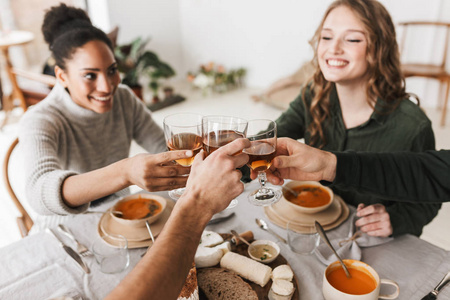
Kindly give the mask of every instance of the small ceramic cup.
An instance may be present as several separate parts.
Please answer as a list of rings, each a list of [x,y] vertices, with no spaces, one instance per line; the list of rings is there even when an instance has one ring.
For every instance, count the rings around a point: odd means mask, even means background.
[[[389,299],[396,299],[399,295],[399,287],[397,283],[388,279],[380,279],[378,273],[371,267],[365,263],[360,261],[348,259],[343,260],[351,274],[353,268],[365,274],[365,279],[369,281],[369,286],[373,286],[372,290],[362,294],[355,291],[348,290],[344,292],[340,289],[346,289],[357,286],[362,286],[354,281],[357,280],[357,276],[353,276],[356,278],[348,279],[346,278],[339,261],[331,263],[325,270],[323,280],[323,295],[326,300],[366,300]],[[394,286],[395,291],[389,295],[380,295],[380,288],[381,284]],[[340,280],[333,284],[337,285],[340,284],[339,289],[330,283],[333,280],[330,275],[334,271],[338,270],[342,272]]]
[[[128,266],[130,262],[127,239],[121,235],[111,235],[113,234],[102,237],[97,237],[94,241],[91,248],[97,262],[100,267],[101,272],[108,274],[112,274],[119,273],[125,270]]]
[[[309,255],[313,253],[319,244],[320,240],[319,235],[313,225],[309,226],[305,226],[306,232],[302,233],[298,232],[291,228],[291,223],[287,223],[287,237],[289,248],[294,252],[303,255]]]
[[[248,248],[248,253],[251,258],[261,263],[268,264],[275,260],[279,256],[280,252],[280,248],[275,242],[268,240],[256,240],[252,242]],[[264,251],[261,251],[261,247],[262,249]]]

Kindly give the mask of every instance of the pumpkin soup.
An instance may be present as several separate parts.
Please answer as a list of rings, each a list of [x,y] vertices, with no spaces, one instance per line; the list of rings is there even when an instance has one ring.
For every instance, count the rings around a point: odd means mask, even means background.
[[[152,199],[144,198],[139,197],[140,198],[132,199],[128,201],[121,202],[116,205],[115,210],[120,211],[124,214],[118,217],[131,220],[146,218],[160,213],[162,209],[162,205],[157,201]]]
[[[328,273],[326,277],[328,281],[333,287],[342,292],[349,294],[356,295],[360,295],[367,294],[373,291],[376,287],[376,282],[374,278],[363,270],[352,268],[348,268],[351,278],[347,278],[343,268],[338,268]]]
[[[285,193],[285,198],[292,203],[304,207],[317,207],[325,205],[330,202],[330,194],[323,188],[319,186],[315,185],[302,185],[300,186],[292,187],[293,190],[298,193],[298,196],[296,197],[290,192]]]

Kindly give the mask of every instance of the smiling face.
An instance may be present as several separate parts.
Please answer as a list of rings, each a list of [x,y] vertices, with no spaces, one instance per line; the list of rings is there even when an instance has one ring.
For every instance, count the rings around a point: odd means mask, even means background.
[[[363,23],[360,21],[352,10],[345,6],[339,6],[331,11],[324,21],[317,50],[318,59],[320,68],[326,80],[337,84],[346,85],[363,84],[366,80],[365,76],[368,68],[368,63],[366,58],[367,46],[367,38],[365,32]]]
[[[102,41],[93,40],[78,48],[66,63],[66,70],[56,67],[55,69],[56,75],[64,87],[68,89],[73,101],[80,106],[98,113],[104,113],[112,109],[113,101],[113,96],[120,81],[120,77],[117,68],[117,64],[113,54],[109,47]]]

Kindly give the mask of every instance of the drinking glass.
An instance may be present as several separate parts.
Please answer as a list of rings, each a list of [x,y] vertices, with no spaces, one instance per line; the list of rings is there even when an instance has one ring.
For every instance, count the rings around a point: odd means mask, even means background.
[[[206,155],[208,155],[225,145],[239,138],[244,138],[246,135],[248,121],[244,119],[230,116],[213,115],[203,117],[202,124],[203,130],[203,145]],[[238,201],[235,199],[230,202],[228,208],[232,208],[237,205]]]
[[[119,273],[125,270],[128,266],[130,261],[128,248],[128,244],[127,240],[124,236],[120,235],[116,235],[110,234],[102,237],[98,237],[92,244],[92,251],[96,260],[100,267],[101,272],[108,274],[112,274]]]
[[[249,155],[249,160],[247,164],[250,168],[258,173],[258,179],[261,187],[249,194],[248,198],[251,203],[257,206],[267,206],[280,200],[282,193],[280,189],[270,188],[266,186],[266,170],[270,168],[272,161],[275,156],[277,137],[277,129],[276,124],[274,121],[262,119],[248,121],[247,137],[251,143],[251,147],[243,149],[243,152]]]
[[[313,253],[318,246],[320,242],[319,234],[317,232],[314,225],[308,226],[303,226],[305,231],[301,233],[296,231],[292,227],[292,223],[287,223],[287,232],[288,244],[291,250],[296,253],[303,255],[309,255]]]
[[[165,117],[163,123],[166,142],[169,151],[180,150],[192,150],[194,154],[192,157],[183,159],[175,160],[179,165],[187,167],[191,166],[195,155],[200,152],[203,146],[202,139],[202,115],[194,113],[177,113]],[[173,200],[178,200],[185,190],[185,188],[181,188],[169,191],[169,195]]]

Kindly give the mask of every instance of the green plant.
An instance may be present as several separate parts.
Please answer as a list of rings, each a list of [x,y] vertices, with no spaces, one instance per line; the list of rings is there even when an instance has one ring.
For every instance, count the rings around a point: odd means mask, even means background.
[[[194,73],[192,72],[188,72],[187,80],[192,83],[196,87],[200,88],[206,92],[207,90],[212,88],[215,91],[221,93],[231,89],[238,88],[243,86],[243,80],[246,74],[246,69],[242,68],[236,69],[232,69],[227,72],[224,66],[220,65],[216,65],[212,62],[205,65],[201,65],[198,71]]]
[[[162,78],[168,78],[174,76],[175,72],[170,65],[160,60],[154,52],[144,49],[150,40],[149,38],[145,39],[138,37],[130,43],[116,47],[115,54],[118,64],[119,71],[124,74],[122,81],[125,84],[131,87],[135,87],[140,86],[139,79],[141,75],[147,76],[150,80],[149,86],[153,92],[154,96],[156,96],[159,88],[159,80]]]

